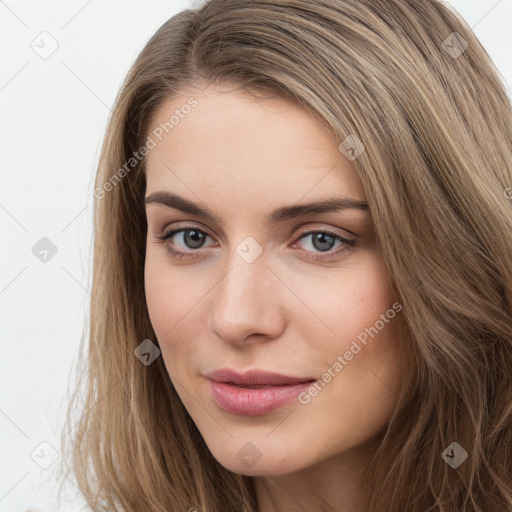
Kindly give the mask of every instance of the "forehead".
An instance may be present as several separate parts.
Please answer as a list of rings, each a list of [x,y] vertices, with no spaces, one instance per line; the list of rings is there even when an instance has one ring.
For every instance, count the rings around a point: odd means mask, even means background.
[[[147,192],[173,187],[180,178],[196,191],[214,190],[262,198],[285,190],[296,200],[308,193],[335,192],[358,199],[365,199],[364,191],[354,166],[338,149],[339,142],[330,135],[320,121],[301,107],[283,98],[266,96],[255,97],[242,91],[210,86],[204,89],[183,91],[161,105],[151,120],[149,133],[156,144],[146,157]]]

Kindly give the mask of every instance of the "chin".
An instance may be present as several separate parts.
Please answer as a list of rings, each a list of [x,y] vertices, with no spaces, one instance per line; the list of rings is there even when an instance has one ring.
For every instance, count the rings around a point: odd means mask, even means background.
[[[289,474],[303,469],[309,465],[307,461],[296,459],[293,454],[296,454],[298,450],[291,446],[288,447],[281,442],[274,446],[266,440],[244,441],[233,439],[231,444],[224,444],[218,447],[212,447],[210,451],[219,464],[231,472],[247,476],[282,475]]]

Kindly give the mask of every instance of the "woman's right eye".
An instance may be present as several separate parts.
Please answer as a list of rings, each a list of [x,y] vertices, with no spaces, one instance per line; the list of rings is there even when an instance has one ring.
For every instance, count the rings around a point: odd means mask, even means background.
[[[162,243],[173,256],[178,256],[181,258],[188,256],[188,252],[193,254],[198,249],[203,248],[205,240],[210,236],[203,231],[196,228],[188,227],[190,228],[185,228],[175,229],[161,235],[155,237],[159,243]],[[184,247],[181,249],[176,249],[176,242],[172,240],[174,238],[181,240]]]

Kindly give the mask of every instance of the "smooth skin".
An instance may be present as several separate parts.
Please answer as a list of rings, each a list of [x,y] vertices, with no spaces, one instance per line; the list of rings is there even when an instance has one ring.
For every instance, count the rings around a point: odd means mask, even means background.
[[[276,208],[307,203],[336,195],[364,201],[366,196],[353,163],[346,158],[320,121],[299,106],[277,97],[255,97],[235,88],[209,86],[185,91],[163,104],[152,119],[150,131],[157,128],[193,97],[198,103],[147,155],[147,197],[158,191],[176,194],[210,209],[219,220],[206,219],[153,201],[146,205],[148,227],[145,272],[145,289],[149,314],[173,385],[216,460],[230,471],[256,477],[259,512],[319,510],[362,512],[368,506],[359,488],[363,472],[376,448],[372,438],[388,424],[401,389],[408,357],[399,345],[398,330],[401,312],[388,322],[367,343],[306,405],[296,400],[266,415],[250,417],[226,413],[213,401],[205,374],[225,366],[242,372],[255,368],[301,377],[320,379],[350,348],[357,336],[372,326],[397,302],[377,243],[369,210],[348,209],[284,220],[270,227],[264,217]],[[236,250],[249,237],[254,239],[263,252],[249,264]],[[349,245],[327,235],[315,242],[316,235],[302,235],[309,230],[332,232],[355,243]],[[156,238],[180,227],[182,231],[163,241]],[[252,466],[239,454],[254,455]],[[186,253],[182,257],[170,254],[169,248]]]

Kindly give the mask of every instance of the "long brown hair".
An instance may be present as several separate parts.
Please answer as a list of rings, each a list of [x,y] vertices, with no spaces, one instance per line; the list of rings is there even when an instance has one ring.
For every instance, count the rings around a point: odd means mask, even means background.
[[[197,510],[207,512],[255,512],[257,508],[253,478],[232,473],[215,461],[172,385],[161,358],[146,367],[133,354],[145,338],[159,345],[148,317],[143,284],[146,233],[144,159],[138,150],[148,145],[150,120],[162,103],[179,92],[203,84],[233,83],[248,91],[261,91],[289,99],[319,118],[338,141],[359,140],[365,150],[353,161],[364,187],[383,257],[400,298],[417,365],[411,394],[400,401],[372,461],[365,483],[372,512],[452,512],[496,512],[512,508],[512,109],[503,84],[486,51],[457,12],[437,0],[211,0],[200,7],[181,12],[164,23],[137,57],[120,91],[107,130],[96,176],[94,258],[89,327],[81,351],[82,368],[70,405],[62,448],[85,498],[93,510],[152,512]],[[456,470],[440,455],[455,442],[469,454]]]

